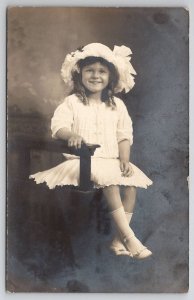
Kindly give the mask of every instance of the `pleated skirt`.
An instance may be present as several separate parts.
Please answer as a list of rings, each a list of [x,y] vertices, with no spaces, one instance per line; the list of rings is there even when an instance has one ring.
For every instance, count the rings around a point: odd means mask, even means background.
[[[142,188],[146,188],[153,183],[138,167],[131,163],[130,164],[133,170],[133,175],[129,177],[123,177],[120,168],[120,163],[119,159],[105,158],[98,158],[92,157],[91,162],[91,179],[94,184],[94,188],[102,188],[106,186],[114,185],[127,186],[133,186]],[[50,169],[30,175],[29,179],[34,179],[37,184],[44,183],[50,188],[48,189],[53,189],[58,186],[79,186],[80,170],[80,161],[78,157],[74,159],[69,159]]]

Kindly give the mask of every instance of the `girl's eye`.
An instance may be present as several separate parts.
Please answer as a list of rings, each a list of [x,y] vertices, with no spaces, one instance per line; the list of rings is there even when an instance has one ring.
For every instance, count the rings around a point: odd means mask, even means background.
[[[85,69],[85,72],[91,73],[95,73],[95,70],[88,68],[89,69]],[[108,73],[105,69],[102,69],[98,70],[99,73],[102,74]]]

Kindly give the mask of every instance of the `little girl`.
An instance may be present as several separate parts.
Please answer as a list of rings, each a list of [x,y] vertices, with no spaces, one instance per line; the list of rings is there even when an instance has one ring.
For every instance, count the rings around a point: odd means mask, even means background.
[[[130,148],[133,142],[133,135],[132,122],[125,105],[122,100],[114,96],[114,94],[122,91],[128,92],[134,85],[134,76],[136,73],[130,62],[131,51],[128,47],[122,46],[115,46],[113,51],[105,45],[98,43],[92,43],[67,55],[62,66],[62,76],[65,83],[72,92],[57,108],[51,121],[52,137],[58,139],[67,140],[70,147],[80,148],[82,143],[95,144],[101,145],[95,152],[91,160],[91,178],[95,188],[102,188],[111,217],[116,227],[118,233],[113,240],[110,247],[116,255],[126,255],[138,259],[143,259],[149,257],[152,253],[137,238],[129,225],[132,217],[136,199],[136,187],[146,188],[153,183],[143,172],[129,161],[130,153]],[[60,186],[70,185],[79,186],[79,157],[68,154],[64,154],[67,160],[53,168],[30,176],[39,184],[45,182],[50,189]],[[124,186],[124,195],[122,200],[120,193],[120,186]]]

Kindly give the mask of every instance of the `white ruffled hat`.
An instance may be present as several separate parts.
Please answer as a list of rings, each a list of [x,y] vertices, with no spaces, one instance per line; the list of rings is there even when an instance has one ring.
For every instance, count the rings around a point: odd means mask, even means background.
[[[119,80],[117,85],[114,90],[115,94],[122,91],[128,92],[132,89],[135,83],[133,75],[136,75],[136,72],[130,62],[131,57],[130,56],[132,53],[131,49],[123,45],[121,46],[116,46],[115,44],[113,51],[108,47],[100,43],[91,43],[76,51],[66,55],[64,62],[62,65],[61,74],[64,81],[67,86],[72,90],[73,88],[72,71],[77,70],[79,73],[79,70],[76,63],[80,60],[90,56],[101,57],[113,64],[118,72],[119,76]]]

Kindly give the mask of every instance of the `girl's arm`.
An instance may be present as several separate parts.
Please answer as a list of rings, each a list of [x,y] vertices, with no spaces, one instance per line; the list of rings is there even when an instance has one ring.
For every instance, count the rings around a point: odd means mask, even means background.
[[[81,148],[81,143],[84,142],[84,139],[80,136],[75,133],[72,132],[68,129],[64,127],[64,128],[59,129],[56,134],[56,137],[63,140],[67,140],[68,142],[68,146],[71,147],[75,147],[76,149]]]
[[[128,177],[133,175],[133,171],[131,165],[129,164],[130,154],[130,141],[126,139],[124,139],[118,143],[119,153],[120,165],[121,171],[123,175],[124,176]]]

